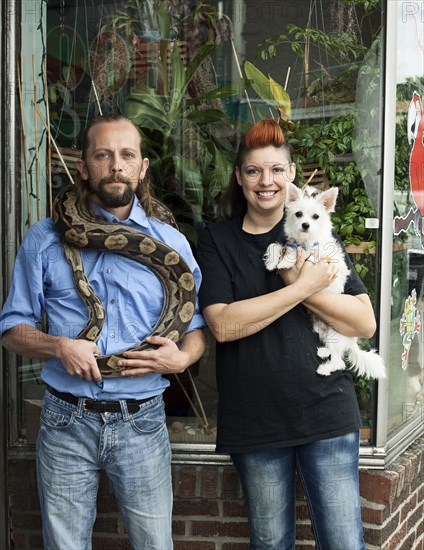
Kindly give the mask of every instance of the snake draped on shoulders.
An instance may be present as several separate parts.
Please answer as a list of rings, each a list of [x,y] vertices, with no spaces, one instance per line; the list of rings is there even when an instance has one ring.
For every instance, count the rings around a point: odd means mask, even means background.
[[[194,277],[184,259],[174,250],[158,239],[122,224],[111,223],[95,218],[84,205],[79,203],[74,186],[69,186],[59,193],[53,205],[53,218],[57,229],[62,234],[65,255],[71,267],[76,289],[87,307],[89,316],[87,324],[77,337],[95,342],[99,339],[105,318],[105,311],[103,305],[91,286],[86,276],[80,252],[80,248],[88,248],[100,251],[118,253],[141,263],[153,271],[161,282],[164,292],[164,301],[161,313],[155,325],[148,336],[158,335],[178,342],[186,332],[194,314],[196,299],[196,290]],[[118,377],[123,369],[117,363],[125,351],[135,351],[154,348],[144,338],[138,345],[114,354],[97,356],[97,362],[103,378]],[[169,220],[173,219],[170,213]]]

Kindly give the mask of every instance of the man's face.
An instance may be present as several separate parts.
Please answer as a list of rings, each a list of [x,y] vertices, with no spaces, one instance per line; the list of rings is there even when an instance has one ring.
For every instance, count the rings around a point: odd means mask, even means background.
[[[81,160],[77,161],[77,167],[83,180],[87,180],[91,196],[93,201],[108,209],[120,208],[131,204],[138,182],[144,178],[148,165],[148,159],[142,159],[140,148],[140,137],[137,131],[129,122],[123,120],[111,122],[100,123],[93,126],[89,132],[89,144],[85,161]]]

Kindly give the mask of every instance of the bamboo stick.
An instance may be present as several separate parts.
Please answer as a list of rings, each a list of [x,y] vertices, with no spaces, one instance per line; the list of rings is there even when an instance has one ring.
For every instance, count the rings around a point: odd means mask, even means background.
[[[307,181],[306,181],[302,187],[306,187],[308,185],[315,175],[317,173],[318,169],[315,169],[309,177]]]
[[[35,176],[36,198],[37,220],[41,220],[40,203],[39,177],[39,162],[38,139],[38,128],[37,117],[34,109],[34,119],[35,141]],[[37,100],[37,87],[35,69],[35,57],[33,53],[32,58],[32,63],[33,85],[33,100],[34,106],[36,106]]]
[[[91,81],[96,101],[100,116],[103,116],[102,110],[100,104],[99,98],[98,95],[94,81],[94,80]]]
[[[286,78],[284,86],[284,90],[287,91],[288,82],[291,69],[291,67],[288,67]]]
[[[44,92],[46,108],[47,130],[48,139],[47,150],[47,161],[48,181],[49,203],[49,210],[50,216],[53,211],[52,206],[53,202],[52,189],[52,179],[51,156],[51,137],[50,124],[49,101],[48,96],[47,73],[47,57],[45,54],[44,59],[44,80]]]
[[[27,152],[27,147],[25,126],[24,117],[23,106],[22,91],[21,68],[20,69],[21,58],[18,63],[17,71],[18,73],[18,88],[20,109],[22,129],[22,144],[24,156],[25,182],[26,193],[27,197],[28,217],[28,223],[31,228],[32,223],[31,206],[30,198],[29,177],[29,170]]]
[[[174,373],[174,375],[184,394],[193,410],[194,413],[196,417],[199,421],[202,427],[206,430],[208,429],[204,424],[203,420],[199,414],[195,405],[185,388],[180,379],[178,375],[179,374]]]
[[[60,151],[53,137],[51,135],[50,137],[51,141],[62,164],[72,184],[74,184],[74,181],[62,156]],[[42,114],[38,108],[37,105],[34,105],[35,110],[37,113],[46,129],[47,129],[47,125],[45,120]]]
[[[233,53],[240,78],[243,78],[243,76],[239,62],[237,54],[235,47],[234,40],[230,38]],[[251,103],[246,89],[244,92],[250,111],[252,119],[254,123],[256,122]]]
[[[209,426],[206,414],[199,394],[197,390],[197,387],[191,374],[190,369],[186,369],[191,382],[193,388],[197,398],[204,422],[207,433],[209,433]]]

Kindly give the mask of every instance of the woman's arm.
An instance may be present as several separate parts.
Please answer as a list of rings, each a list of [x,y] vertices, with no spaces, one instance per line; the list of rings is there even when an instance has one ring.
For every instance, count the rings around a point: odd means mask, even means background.
[[[376,329],[376,322],[371,302],[367,294],[362,294],[354,296],[345,294],[337,294],[327,291],[321,291],[305,300],[303,303],[310,311],[318,316],[338,332],[347,336],[371,338],[374,334]]]
[[[344,294],[337,294],[326,290],[322,290],[304,299],[303,305],[340,333],[349,336],[372,338],[376,329],[376,322],[371,302],[367,294],[352,295]],[[305,256],[301,249],[299,249],[297,261],[294,267],[289,270],[280,270],[280,274],[286,285],[295,284],[303,272],[308,269],[311,262],[305,261]]]
[[[204,316],[212,333],[218,342],[226,342],[240,339],[258,332],[293,308],[300,303],[326,288],[333,280],[336,274],[336,268],[334,264],[323,262],[315,264],[308,262],[304,269],[300,269],[297,280],[285,288],[260,296],[227,304],[221,303],[211,304],[203,309]]]

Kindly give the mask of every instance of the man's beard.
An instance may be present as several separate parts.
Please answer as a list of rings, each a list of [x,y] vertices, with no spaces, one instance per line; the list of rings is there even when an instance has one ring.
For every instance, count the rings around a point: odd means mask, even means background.
[[[117,208],[126,206],[132,202],[134,196],[133,181],[130,179],[123,176],[115,175],[107,177],[101,179],[98,184],[97,189],[93,189],[90,184],[90,191],[97,196],[103,206],[107,208]],[[126,184],[125,188],[121,191],[121,187],[110,188],[109,184],[117,181]]]

